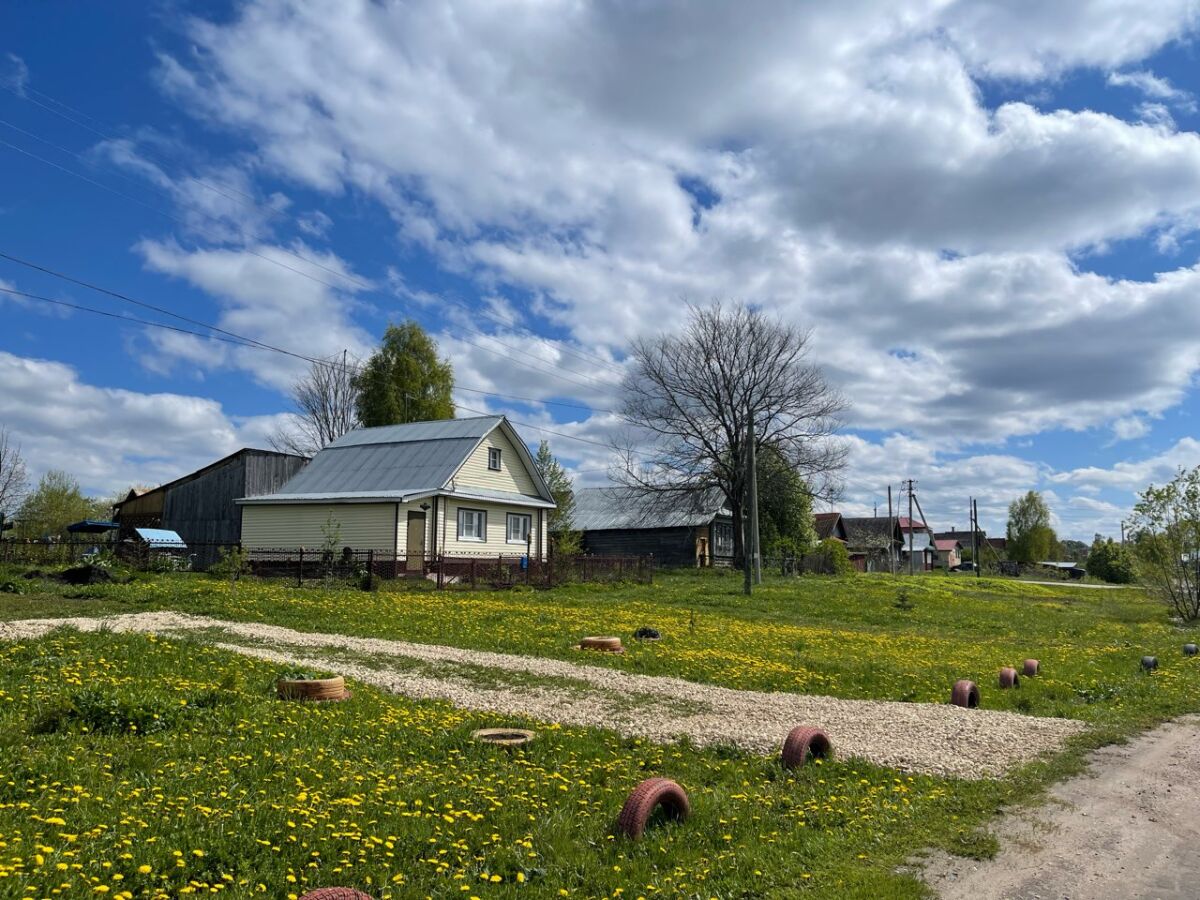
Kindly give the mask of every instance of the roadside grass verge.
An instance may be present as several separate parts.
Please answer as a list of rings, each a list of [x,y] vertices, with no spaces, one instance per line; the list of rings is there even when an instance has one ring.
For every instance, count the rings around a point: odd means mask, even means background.
[[[964,782],[904,774],[853,760],[826,761],[789,774],[776,761],[721,747],[703,749],[620,738],[614,733],[474,714],[441,703],[410,701],[355,683],[351,702],[319,706],[281,702],[272,697],[276,666],[191,640],[62,630],[37,640],[0,644],[0,897],[164,897],[215,892],[230,896],[295,896],[317,885],[350,884],[383,898],[432,897],[918,897],[925,890],[897,868],[924,846],[984,854],[976,828],[998,807],[1046,776],[1046,763],[1008,781]],[[652,774],[673,777],[688,789],[696,813],[689,822],[655,828],[637,845],[613,836],[612,823],[629,789]],[[474,728],[499,725],[533,727],[540,736],[524,750],[503,751],[476,745],[468,737]]]

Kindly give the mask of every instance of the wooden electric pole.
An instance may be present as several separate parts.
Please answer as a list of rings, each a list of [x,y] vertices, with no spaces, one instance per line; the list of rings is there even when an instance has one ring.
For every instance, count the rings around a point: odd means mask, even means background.
[[[978,515],[977,500],[972,498],[971,503],[973,523],[973,539],[978,547],[978,551],[981,555],[985,546],[979,539],[980,529]],[[981,560],[977,558],[974,560],[975,566],[975,571],[977,578],[982,578]]]
[[[754,580],[755,584],[762,584],[761,555],[759,537],[759,520],[756,457],[756,435],[753,414],[749,416],[748,431],[748,479],[750,526],[752,545],[752,559]]]
[[[910,576],[915,574],[913,514],[913,490],[915,482],[911,479],[907,479],[908,509],[909,514],[908,539],[909,571]]]
[[[889,482],[888,489],[888,548],[889,566],[890,574],[896,575],[896,563],[893,540],[894,530],[893,506],[892,497],[892,487]]]

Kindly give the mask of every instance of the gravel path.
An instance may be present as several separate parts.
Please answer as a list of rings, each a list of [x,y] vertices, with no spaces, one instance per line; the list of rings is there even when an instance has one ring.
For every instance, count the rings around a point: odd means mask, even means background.
[[[1049,804],[1008,813],[994,829],[1001,841],[1001,851],[994,859],[979,862],[939,854],[929,863],[924,878],[946,900],[1059,900],[1127,900],[1131,898],[1194,898],[1200,894],[1200,823],[1195,815],[1200,768],[1200,718],[1193,716],[1170,722],[1127,743],[1103,748],[1093,753],[1087,773],[1054,786]]]
[[[320,668],[330,668],[329,655],[342,651],[371,657],[369,664],[339,659],[336,670],[350,677],[409,697],[445,700],[463,708],[516,715],[566,724],[603,727],[665,743],[687,735],[700,745],[726,743],[765,755],[777,752],[788,729],[799,723],[826,728],[838,753],[909,771],[967,778],[996,776],[1031,757],[1054,750],[1087,726],[1074,720],[1032,717],[1006,712],[962,709],[951,705],[904,703],[737,690],[666,677],[631,674],[608,668],[556,660],[379,639],[301,632],[272,625],[231,622],[170,612],[152,612],[97,618],[42,619],[0,623],[0,641],[36,637],[63,625],[86,631],[186,632],[209,629],[228,638],[221,646],[244,654]],[[495,680],[464,676],[467,668],[491,670]],[[529,685],[528,675],[549,681]],[[387,657],[407,665],[387,666]],[[413,659],[425,664],[414,671]]]

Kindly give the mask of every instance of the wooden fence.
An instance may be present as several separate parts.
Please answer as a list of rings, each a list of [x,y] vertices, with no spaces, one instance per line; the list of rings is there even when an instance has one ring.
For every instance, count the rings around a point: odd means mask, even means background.
[[[541,560],[528,559],[523,555],[465,556],[442,554],[435,556],[413,556],[376,550],[360,550],[347,547],[337,552],[303,548],[254,548],[245,550],[246,571],[258,577],[294,580],[299,585],[325,579],[382,579],[415,578],[433,580],[439,589],[503,588],[518,585],[549,587],[567,583],[632,581],[652,584],[656,567],[654,556],[602,556],[582,555]],[[0,541],[0,563],[40,566],[57,566],[83,562],[99,550],[112,552],[122,564],[142,570],[171,571],[209,571],[240,545],[192,543],[185,549],[153,549],[139,543],[82,541],[46,542]]]

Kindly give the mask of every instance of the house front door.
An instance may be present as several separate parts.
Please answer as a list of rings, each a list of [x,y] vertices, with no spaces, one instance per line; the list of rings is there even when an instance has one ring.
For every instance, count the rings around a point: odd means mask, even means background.
[[[408,511],[407,519],[406,570],[411,571],[421,571],[423,568],[425,548],[426,524],[426,514],[422,511]]]

